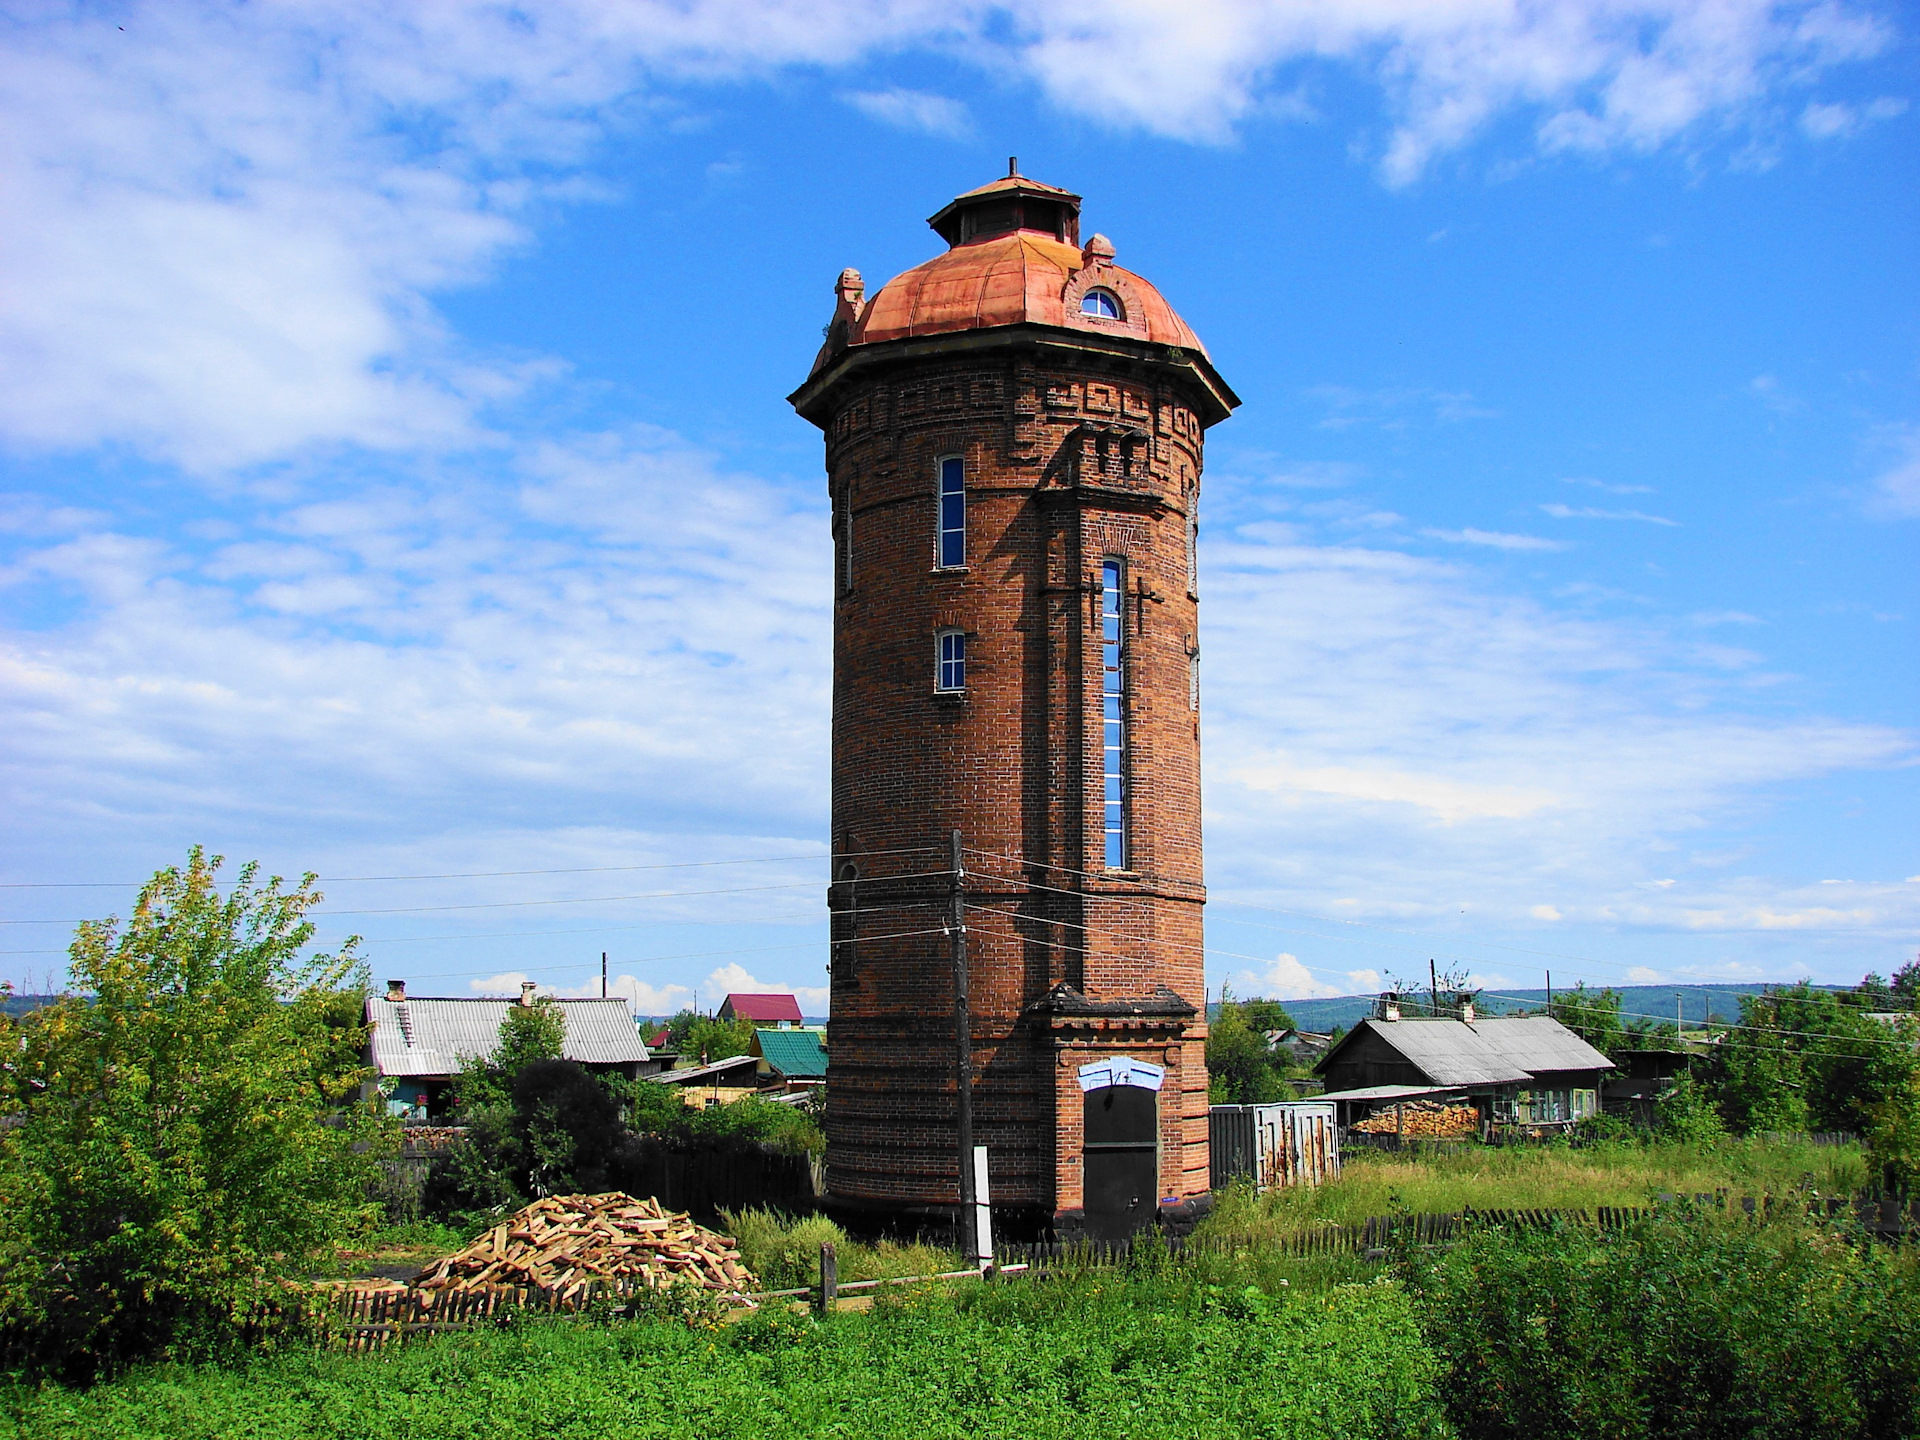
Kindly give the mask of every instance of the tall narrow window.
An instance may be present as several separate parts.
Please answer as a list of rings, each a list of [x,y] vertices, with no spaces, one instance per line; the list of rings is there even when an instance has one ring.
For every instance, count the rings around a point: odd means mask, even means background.
[[[1190,709],[1197,712],[1200,707],[1200,656],[1196,649],[1189,655],[1189,693]]]
[[[963,631],[956,629],[944,629],[937,633],[936,689],[942,692],[964,691],[966,684],[966,637]]]
[[[1198,497],[1189,498],[1189,511],[1186,528],[1187,564],[1187,588],[1190,596],[1197,597],[1198,563],[1198,528],[1197,515],[1192,508]]]
[[[1126,869],[1128,861],[1128,840],[1126,782],[1126,690],[1124,664],[1123,566],[1119,560],[1112,559],[1102,562],[1102,688],[1104,783],[1104,864],[1107,869]]]
[[[950,457],[940,461],[937,548],[937,562],[940,567],[963,567],[966,563],[966,502],[964,461],[957,457]]]

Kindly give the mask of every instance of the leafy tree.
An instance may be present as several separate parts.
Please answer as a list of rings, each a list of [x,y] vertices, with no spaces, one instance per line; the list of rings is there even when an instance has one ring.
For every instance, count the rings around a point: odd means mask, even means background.
[[[1611,1057],[1627,1048],[1627,1034],[1621,1018],[1622,995],[1612,988],[1589,990],[1583,982],[1555,996],[1549,1008],[1549,1014],[1596,1049]]]
[[[1816,989],[1804,983],[1741,998],[1741,1024],[1713,1049],[1703,1071],[1730,1126],[1743,1133],[1807,1129],[1871,1131],[1883,1114],[1882,1107],[1906,1095],[1920,1069],[1920,1056],[1913,1048],[1912,1019],[1892,1028],[1871,1018],[1857,996]]]
[[[1235,1104],[1264,1103],[1290,1097],[1285,1079],[1295,1068],[1289,1055],[1269,1049],[1266,1037],[1267,1030],[1292,1028],[1292,1021],[1279,1002],[1261,999],[1237,1002],[1225,994],[1209,1027],[1206,1055],[1212,1103]]]
[[[314,931],[305,914],[322,899],[310,873],[292,890],[246,864],[224,898],[216,882],[221,860],[195,847],[185,867],[161,870],[142,890],[124,927],[117,918],[82,923],[70,948],[70,974],[84,995],[65,997],[20,1026],[0,1082],[0,1102],[13,1124],[0,1137],[0,1196],[9,1220],[0,1239],[0,1325],[39,1340],[45,1360],[79,1377],[137,1355],[211,1344],[238,1306],[325,1255],[375,1218],[368,1186],[396,1131],[377,1106],[361,1101],[365,974],[351,940],[334,955],[306,953]]]
[[[1899,1004],[1897,1008],[1920,1009],[1920,956],[1895,971],[1889,986]]]

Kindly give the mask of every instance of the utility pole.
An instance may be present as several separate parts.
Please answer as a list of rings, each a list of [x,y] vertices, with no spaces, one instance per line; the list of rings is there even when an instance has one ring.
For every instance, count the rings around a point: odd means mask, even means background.
[[[601,977],[600,994],[602,999],[607,998],[608,991],[607,958],[607,952],[603,951],[601,957]]]
[[[1430,1014],[1436,1018],[1440,1015],[1437,996],[1437,975],[1434,961],[1431,957],[1429,962],[1430,978]]]
[[[975,1260],[975,1183],[972,1124],[972,1099],[973,1069],[971,1051],[970,1005],[965,920],[965,878],[962,832],[958,829],[951,831],[951,877],[949,930],[954,978],[956,1066],[957,1167],[959,1215],[967,1258]]]
[[[1552,1013],[1553,997],[1551,978],[1551,972],[1549,968],[1545,973],[1546,979],[1546,989],[1547,1009],[1550,1017]]]

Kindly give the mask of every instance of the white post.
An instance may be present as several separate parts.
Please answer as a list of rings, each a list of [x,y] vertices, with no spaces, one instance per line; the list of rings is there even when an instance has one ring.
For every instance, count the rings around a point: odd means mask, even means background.
[[[973,1167],[973,1223],[971,1234],[973,1253],[968,1259],[982,1268],[991,1263],[994,1255],[991,1226],[990,1196],[987,1146],[975,1146],[972,1151]]]

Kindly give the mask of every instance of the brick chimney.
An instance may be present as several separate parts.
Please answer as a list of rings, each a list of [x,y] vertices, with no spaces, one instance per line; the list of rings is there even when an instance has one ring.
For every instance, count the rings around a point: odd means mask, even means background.
[[[392,1003],[403,1003],[406,999],[406,982],[402,979],[391,979],[386,982],[387,986],[386,1000]]]
[[[521,982],[519,1004],[528,1007],[533,1006],[538,983],[529,980]]]

